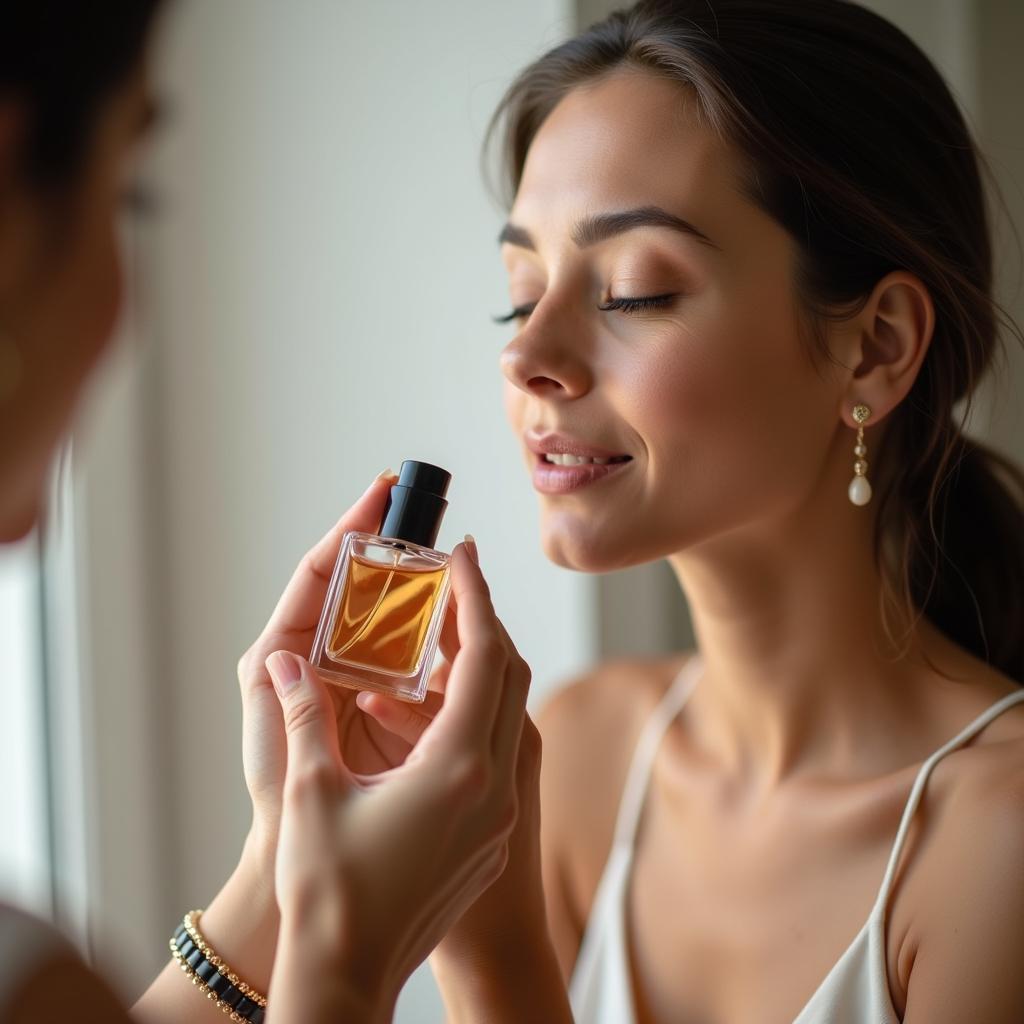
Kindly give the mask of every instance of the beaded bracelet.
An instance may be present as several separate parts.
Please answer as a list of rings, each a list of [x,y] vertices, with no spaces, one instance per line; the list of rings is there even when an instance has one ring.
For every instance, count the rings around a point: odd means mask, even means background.
[[[206,943],[198,929],[198,921],[202,911],[196,910],[187,913],[169,941],[170,953],[195,986],[200,989],[236,1024],[263,1024],[267,1003],[266,998],[241,980]]]

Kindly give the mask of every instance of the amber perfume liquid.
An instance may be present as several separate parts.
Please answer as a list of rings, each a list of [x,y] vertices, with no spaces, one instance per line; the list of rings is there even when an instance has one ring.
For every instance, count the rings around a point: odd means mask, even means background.
[[[429,674],[448,601],[450,556],[406,541],[363,533],[348,533],[343,540],[310,660],[328,681],[357,688],[377,690],[408,700],[421,701],[425,696]]]

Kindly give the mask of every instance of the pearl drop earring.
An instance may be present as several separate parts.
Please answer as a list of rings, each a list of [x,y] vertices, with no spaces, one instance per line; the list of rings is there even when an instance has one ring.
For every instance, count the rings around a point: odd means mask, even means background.
[[[858,423],[857,438],[854,452],[857,458],[854,464],[854,471],[855,475],[849,484],[848,495],[851,502],[859,507],[865,505],[871,500],[872,490],[869,481],[865,475],[868,464],[865,458],[867,449],[864,438],[864,424],[872,414],[870,408],[864,404],[856,404],[852,411],[853,419]]]

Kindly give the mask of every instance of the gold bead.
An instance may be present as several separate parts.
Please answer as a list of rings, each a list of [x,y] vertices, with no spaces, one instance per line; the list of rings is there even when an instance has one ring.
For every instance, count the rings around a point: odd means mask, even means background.
[[[204,940],[198,928],[198,921],[203,911],[195,910],[184,915],[183,922],[186,933],[207,960],[245,996],[264,1008],[268,1005],[266,998],[239,978],[213,951]],[[245,1019],[240,1016],[212,990],[206,984],[195,972],[182,955],[173,935],[169,941],[170,953],[195,987],[199,988],[206,997],[213,1002],[236,1024],[246,1024]]]
[[[866,446],[858,444],[854,449],[855,455],[862,457],[867,454],[867,450]]]
[[[861,476],[865,474],[868,464],[865,460],[857,460],[854,464],[854,471],[856,475]]]

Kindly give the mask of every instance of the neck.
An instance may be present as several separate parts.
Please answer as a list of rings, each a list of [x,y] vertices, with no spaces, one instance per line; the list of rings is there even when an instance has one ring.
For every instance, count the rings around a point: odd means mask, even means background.
[[[759,536],[732,534],[689,548],[670,560],[688,602],[703,663],[702,675],[687,706],[688,727],[703,761],[715,766],[715,774],[747,793],[767,794],[795,777],[856,780],[905,767],[908,756],[925,755],[935,733],[935,722],[926,720],[937,683],[933,663],[941,668],[956,661],[956,647],[921,616],[915,624],[888,609],[895,644],[886,636],[881,605],[882,583],[872,555],[872,517],[851,505],[839,513],[810,510]]]

